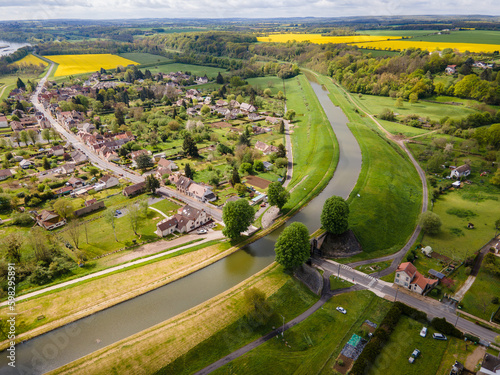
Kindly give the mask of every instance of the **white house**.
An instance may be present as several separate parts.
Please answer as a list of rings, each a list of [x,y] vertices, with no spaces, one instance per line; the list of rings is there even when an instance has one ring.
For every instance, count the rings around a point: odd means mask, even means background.
[[[193,230],[207,223],[211,219],[204,210],[199,210],[187,205],[178,209],[178,213],[169,218],[164,219],[157,224],[156,234],[161,237],[171,234],[175,231],[181,233],[185,233]]]
[[[400,264],[396,271],[396,274],[394,283],[412,291],[421,294],[425,294],[435,286],[436,286],[439,280],[432,280],[425,277],[417,271],[416,267],[410,262],[406,262]]]
[[[500,358],[488,353],[486,353],[481,364],[481,367],[477,373],[477,375],[500,375]]]
[[[463,165],[458,167],[453,170],[452,171],[450,175],[451,178],[457,178],[466,177],[470,175],[471,171],[471,169],[469,165],[465,164]]]
[[[22,160],[19,164],[22,169],[26,169],[31,167],[34,164],[29,160],[23,159],[25,160]]]
[[[99,183],[104,184],[104,188],[106,189],[119,185],[119,179],[112,175],[104,175],[99,181]]]

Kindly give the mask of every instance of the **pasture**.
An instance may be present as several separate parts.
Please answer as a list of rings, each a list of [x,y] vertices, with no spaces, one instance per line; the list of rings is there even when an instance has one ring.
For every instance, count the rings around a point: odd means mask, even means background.
[[[101,68],[108,69],[114,69],[118,66],[121,65],[125,67],[129,65],[140,65],[136,62],[116,55],[108,54],[85,54],[81,55],[59,55],[43,56],[46,58],[54,62],[59,65],[53,77],[58,77],[91,72],[100,70]]]

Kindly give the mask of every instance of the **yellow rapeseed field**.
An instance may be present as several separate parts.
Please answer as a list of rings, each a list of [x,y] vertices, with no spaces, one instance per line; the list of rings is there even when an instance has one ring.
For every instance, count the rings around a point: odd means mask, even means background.
[[[412,41],[410,38],[405,40],[393,40],[387,41],[365,42],[362,43],[358,42],[350,43],[361,48],[375,49],[380,50],[402,50],[410,48],[419,48],[422,50],[427,50],[430,52],[447,48],[449,48],[463,52],[467,51],[477,53],[483,52],[486,53],[491,53],[495,51],[500,51],[500,45],[490,44],[460,43],[434,42],[418,41]]]
[[[83,54],[79,55],[57,55],[43,56],[59,65],[54,75],[56,77],[78,74],[98,71],[100,68],[109,69],[113,69],[120,65],[125,67],[129,65],[139,65],[139,63],[133,61],[122,57],[110,54]]]
[[[24,64],[29,65],[38,65],[43,64],[43,66],[47,66],[48,64],[47,62],[31,54],[29,54],[20,60],[14,63],[16,65],[22,65]]]
[[[320,34],[303,34],[291,33],[289,34],[270,34],[269,36],[261,37],[257,37],[258,41],[265,42],[277,42],[284,43],[290,41],[299,41],[297,42],[309,41],[312,43],[319,44],[332,43],[336,44],[345,43],[379,41],[385,41],[389,39],[399,39],[399,36],[373,36],[367,35],[345,36],[323,36]]]

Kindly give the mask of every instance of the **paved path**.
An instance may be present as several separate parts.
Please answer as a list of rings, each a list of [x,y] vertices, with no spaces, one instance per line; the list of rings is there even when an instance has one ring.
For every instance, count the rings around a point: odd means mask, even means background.
[[[164,213],[158,209],[150,206],[148,208],[157,212],[161,214],[164,218],[168,218],[168,216]]]
[[[20,301],[51,291],[63,288],[67,286],[98,277],[120,270],[121,270],[159,258],[185,249],[194,246],[208,242],[217,239],[221,239],[225,237],[218,231],[211,235],[207,236],[203,236],[203,240],[195,243],[186,245],[172,250],[166,251],[144,258],[133,261],[129,263],[123,264],[100,271],[62,283],[41,289],[40,290],[16,297],[16,301]],[[190,241],[193,239],[186,236],[185,243]],[[0,305],[1,306],[7,305],[8,301],[3,301]],[[161,244],[161,242],[157,242],[155,243]],[[169,244],[165,246],[171,245]]]

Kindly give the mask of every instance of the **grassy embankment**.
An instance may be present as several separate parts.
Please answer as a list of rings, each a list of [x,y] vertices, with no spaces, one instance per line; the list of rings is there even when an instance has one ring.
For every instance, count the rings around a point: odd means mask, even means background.
[[[350,227],[356,235],[365,251],[360,255],[340,261],[345,262],[373,258],[393,253],[400,249],[406,242],[413,231],[421,208],[422,190],[421,183],[417,173],[406,154],[395,144],[387,140],[374,123],[368,118],[357,113],[352,105],[340,90],[331,81],[328,77],[320,76],[319,81],[326,86],[334,103],[341,106],[349,119],[349,126],[359,143],[363,154],[363,161],[361,173],[357,183],[349,200],[350,208]]]
[[[493,304],[491,300],[495,297],[500,298],[500,276],[493,276],[483,269],[481,269],[472,286],[462,300],[463,306],[463,310],[485,320],[489,321],[495,311],[499,308],[499,304]]]
[[[52,372],[52,374],[73,374],[83,371],[95,374],[120,373],[151,374],[170,362],[175,366],[174,374],[183,371],[190,373],[207,365],[222,356],[228,354],[248,342],[260,337],[264,332],[268,332],[273,324],[279,325],[282,320],[280,314],[285,315],[288,320],[300,314],[316,301],[317,297],[299,282],[283,272],[282,268],[276,265],[271,266],[222,294],[177,316],[119,342],[111,345]],[[249,322],[245,315],[248,309],[243,291],[253,287],[263,291],[267,296],[275,316],[265,327],[258,329]],[[192,356],[195,352],[200,355]]]
[[[16,332],[19,339],[24,340],[42,334],[58,327],[156,288],[176,280],[205,266],[224,256],[230,247],[230,243],[212,243],[196,245],[188,249],[148,262],[87,281],[80,282],[58,290],[40,295],[28,300],[20,301],[16,304],[17,311],[19,315],[16,321]],[[0,318],[6,319],[7,314],[7,307],[3,306],[0,310]],[[38,321],[39,315],[44,317]]]
[[[376,323],[380,322],[389,308],[390,302],[379,298],[367,291],[361,291],[335,296],[309,318],[285,332],[284,341],[279,337],[271,340],[213,372],[215,374],[226,374],[230,373],[249,374],[269,373],[272,368],[272,374],[289,374],[293,373],[316,374],[331,374],[337,357],[345,344],[349,340],[353,333],[360,334],[360,328],[363,322],[368,319]],[[347,314],[341,314],[334,309],[338,306],[342,306],[347,310]]]

